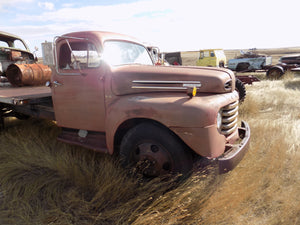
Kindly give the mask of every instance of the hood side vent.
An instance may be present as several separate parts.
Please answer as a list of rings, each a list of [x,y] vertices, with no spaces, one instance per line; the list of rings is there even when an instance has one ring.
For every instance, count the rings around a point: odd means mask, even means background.
[[[232,89],[232,80],[228,80],[224,85],[224,89],[227,91],[231,91]]]
[[[132,81],[132,88],[152,89],[172,90],[187,90],[188,88],[195,87],[198,89],[201,87],[201,82],[199,81],[162,81],[144,80],[136,80]]]

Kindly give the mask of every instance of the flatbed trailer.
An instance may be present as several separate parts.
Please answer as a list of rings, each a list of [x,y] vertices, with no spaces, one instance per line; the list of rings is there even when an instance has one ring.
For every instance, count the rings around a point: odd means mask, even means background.
[[[52,101],[51,93],[51,89],[45,86],[27,87],[13,87],[9,85],[0,86],[0,128],[4,128],[4,117],[12,117],[23,118],[28,116],[32,116],[38,118],[43,118],[53,120],[55,120],[55,118]]]

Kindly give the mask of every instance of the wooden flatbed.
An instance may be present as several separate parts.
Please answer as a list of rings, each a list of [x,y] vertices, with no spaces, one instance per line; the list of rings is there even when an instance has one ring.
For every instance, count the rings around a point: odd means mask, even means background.
[[[5,87],[0,87],[0,103],[3,103],[15,105],[21,105],[28,102],[37,100],[43,98],[51,97],[51,90],[50,88],[45,86],[29,87],[15,87],[7,86]]]
[[[51,88],[44,86],[37,86],[13,87],[8,84],[3,85],[3,83],[0,87],[0,131],[4,126],[4,118],[9,117],[26,118],[26,116],[30,116],[38,118],[43,118],[53,120],[55,120],[55,116],[53,108],[51,93]]]

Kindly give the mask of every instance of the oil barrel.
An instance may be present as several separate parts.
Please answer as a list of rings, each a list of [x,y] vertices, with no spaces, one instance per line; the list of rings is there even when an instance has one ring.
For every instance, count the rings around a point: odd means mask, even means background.
[[[49,66],[41,64],[12,64],[10,65],[9,65],[6,71],[6,76],[10,83],[14,86],[36,86],[45,85],[45,83],[51,79],[51,69]]]

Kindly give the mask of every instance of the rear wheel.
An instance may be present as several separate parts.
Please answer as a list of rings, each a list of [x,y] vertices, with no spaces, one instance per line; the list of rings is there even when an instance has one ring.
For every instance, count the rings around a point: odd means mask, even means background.
[[[275,80],[280,78],[284,73],[284,71],[282,67],[273,67],[271,68],[267,71],[266,76],[270,79]]]
[[[166,174],[173,173],[180,173],[185,174],[192,170],[192,155],[187,148],[175,135],[165,128],[158,125],[147,122],[138,125],[127,132],[121,143],[120,150],[120,154],[121,164],[125,167],[133,168],[137,173],[142,174],[146,177],[155,177]]]

